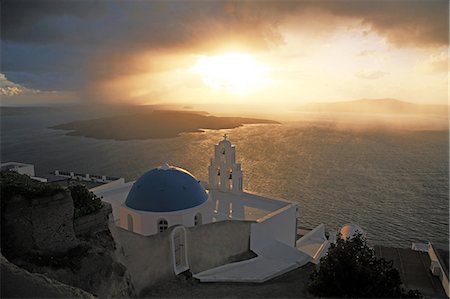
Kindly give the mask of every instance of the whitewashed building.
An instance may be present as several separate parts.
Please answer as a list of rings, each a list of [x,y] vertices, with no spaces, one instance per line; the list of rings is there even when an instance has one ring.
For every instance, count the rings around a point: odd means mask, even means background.
[[[296,204],[282,199],[268,197],[243,190],[243,172],[240,164],[236,162],[236,149],[224,134],[224,139],[214,146],[214,154],[208,168],[208,182],[201,182],[185,169],[167,165],[155,168],[145,173],[134,182],[115,181],[91,189],[96,195],[112,205],[115,224],[120,228],[119,234],[128,256],[139,253],[131,253],[140,242],[147,242],[150,237],[157,240],[159,235],[166,236],[165,231],[169,230],[170,246],[173,258],[173,271],[177,274],[188,269],[197,268],[200,261],[193,257],[201,253],[194,244],[216,236],[223,242],[227,243],[230,248],[220,248],[220,256],[231,256],[233,248],[245,246],[258,256],[248,260],[223,265],[198,272],[194,271],[192,275],[201,281],[233,281],[262,282],[299,267],[309,262],[317,263],[326,252],[329,244],[324,235],[323,225],[304,237],[303,241],[297,240],[297,222],[298,208]],[[214,224],[232,224],[238,221],[248,228],[247,245],[240,245],[229,235],[225,236],[213,231],[220,226]],[[202,239],[195,239],[193,230],[197,227],[204,233]],[[150,266],[135,272],[149,271]],[[139,235],[148,239],[136,239]],[[148,259],[148,263],[156,262]],[[132,235],[125,234],[132,231]],[[216,254],[204,252],[203,254]]]

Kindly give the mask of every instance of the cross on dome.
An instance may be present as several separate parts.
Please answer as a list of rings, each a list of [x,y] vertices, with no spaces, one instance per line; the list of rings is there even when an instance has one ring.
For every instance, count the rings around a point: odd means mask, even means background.
[[[171,168],[169,164],[166,162],[160,167],[160,169],[165,170],[169,170]]]
[[[223,136],[225,141],[226,140],[228,139],[228,135],[225,133]]]

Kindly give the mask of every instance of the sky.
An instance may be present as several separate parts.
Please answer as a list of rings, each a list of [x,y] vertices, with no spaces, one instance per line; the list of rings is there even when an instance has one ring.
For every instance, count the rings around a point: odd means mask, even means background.
[[[448,0],[398,1],[338,1],[64,1],[42,1],[1,0],[1,49],[0,92],[3,105],[33,105],[71,103],[152,104],[167,105],[174,104],[189,108],[208,107],[254,107],[258,109],[289,111],[309,102],[329,102],[362,99],[392,98],[422,104],[448,104],[449,4]]]

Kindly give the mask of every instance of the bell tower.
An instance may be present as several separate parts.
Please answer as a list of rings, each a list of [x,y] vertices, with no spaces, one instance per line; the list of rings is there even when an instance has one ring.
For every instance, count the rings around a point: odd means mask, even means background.
[[[209,188],[219,190],[223,192],[241,193],[243,189],[242,185],[243,175],[240,164],[235,162],[236,151],[235,146],[231,144],[226,134],[225,133],[224,139],[215,145],[214,157],[212,158],[208,169],[209,173]]]

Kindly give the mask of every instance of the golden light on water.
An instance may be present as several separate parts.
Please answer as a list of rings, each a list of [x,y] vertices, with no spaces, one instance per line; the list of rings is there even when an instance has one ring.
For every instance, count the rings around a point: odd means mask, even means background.
[[[191,70],[195,73],[201,75],[204,85],[216,91],[226,91],[235,94],[246,94],[261,87],[269,81],[269,70],[267,66],[255,59],[252,55],[243,53],[232,52],[221,55],[211,56],[201,56]]]

